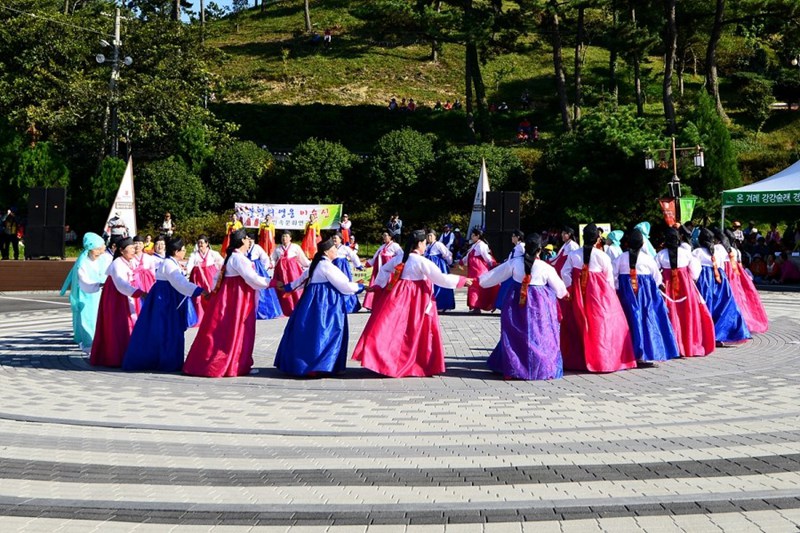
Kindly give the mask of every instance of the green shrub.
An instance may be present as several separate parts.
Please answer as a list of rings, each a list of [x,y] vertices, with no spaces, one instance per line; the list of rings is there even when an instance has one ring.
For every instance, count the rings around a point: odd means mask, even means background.
[[[160,223],[163,217],[164,212],[170,211],[180,231],[182,221],[199,214],[201,202],[205,196],[205,192],[202,180],[188,169],[181,158],[174,156],[164,160],[156,161],[145,166],[139,172],[137,182],[137,211],[140,219],[144,225]]]
[[[346,194],[345,183],[360,159],[339,143],[311,138],[297,145],[289,159],[283,167],[283,178],[291,187],[293,196],[300,203],[309,202],[326,203],[341,202]]]
[[[90,189],[86,199],[88,203],[89,212],[92,213],[91,227],[102,227],[106,221],[109,209],[114,200],[122,178],[126,169],[126,163],[122,159],[111,157],[105,157],[96,173],[89,180]]]
[[[371,179],[371,187],[376,200],[389,203],[401,212],[419,201],[412,192],[417,190],[418,183],[427,184],[431,167],[435,159],[433,147],[435,136],[421,133],[408,127],[385,134],[377,142],[373,151],[374,156],[370,161],[369,175]]]
[[[273,158],[269,152],[260,148],[251,141],[234,141],[228,145],[217,149],[210,162],[210,171],[208,181],[208,195],[206,199],[206,206],[212,210],[233,208],[235,202],[253,202],[261,182],[273,164]]]

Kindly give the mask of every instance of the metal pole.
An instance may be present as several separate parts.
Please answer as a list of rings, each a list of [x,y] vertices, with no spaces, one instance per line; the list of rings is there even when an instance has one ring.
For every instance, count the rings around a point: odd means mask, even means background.
[[[673,177],[671,182],[673,182],[672,191],[675,204],[675,208],[676,222],[681,223],[680,212],[680,190],[679,179],[677,173],[677,160],[676,141],[675,136],[671,136],[672,146]]]
[[[111,105],[111,144],[110,151],[112,157],[118,157],[118,126],[117,105],[116,90],[120,67],[119,64],[119,53],[121,44],[120,33],[121,33],[120,26],[121,17],[119,8],[115,9],[115,20],[113,48],[113,57],[110,84],[109,82]]]
[[[726,206],[722,206],[721,209],[721,215],[720,230],[724,232],[725,226],[725,216]]]

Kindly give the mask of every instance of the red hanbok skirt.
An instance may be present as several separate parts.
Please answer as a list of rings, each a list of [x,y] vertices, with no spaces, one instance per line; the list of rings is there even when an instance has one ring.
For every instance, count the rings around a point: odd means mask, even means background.
[[[561,328],[561,346],[564,370],[581,370],[600,373],[611,372],[636,367],[631,335],[624,311],[620,303],[614,286],[609,284],[602,272],[589,272],[585,295],[581,288],[581,268],[573,270],[573,282],[569,288],[570,304],[565,310]]]
[[[754,285],[752,280],[743,270],[740,264],[734,273],[731,262],[725,262],[724,270],[729,282],[735,300],[742,314],[746,324],[751,333],[765,333],[768,329],[768,318],[757,290]]]
[[[238,275],[224,278],[218,293],[212,294],[205,318],[200,324],[197,335],[190,349],[183,367],[183,372],[190,375],[209,377],[228,377],[248,375],[253,365],[253,354],[256,326],[255,306],[257,301],[257,292]]]
[[[379,304],[370,316],[355,349],[353,359],[361,361],[362,366],[380,374],[392,377],[417,376],[430,376],[445,372],[444,350],[440,332],[438,314],[431,283],[427,280],[399,280],[391,291],[384,290]]]
[[[478,309],[488,311],[492,311],[496,309],[495,304],[496,303],[499,286],[487,288],[482,288],[478,283],[474,283],[468,288],[467,297],[467,304],[470,309]],[[474,254],[470,254],[468,258],[468,277],[476,279],[482,274],[489,270],[488,266],[483,258]]]
[[[300,277],[303,270],[296,257],[281,257],[276,264],[273,279],[270,286],[275,287],[278,281],[287,284]],[[287,317],[291,315],[301,296],[303,291],[302,289],[297,289],[291,292],[277,291],[282,312]]]
[[[128,346],[137,315],[131,313],[129,301],[127,296],[118,291],[112,280],[109,276],[104,284],[100,300],[95,333],[90,355],[90,365],[121,368],[123,358]]]
[[[716,346],[714,322],[710,312],[703,300],[687,266],[675,269],[675,278],[671,269],[663,269],[663,281],[666,289],[666,293],[670,299],[665,299],[670,319],[675,335],[680,355],[685,357],[706,356],[713,352]]]
[[[313,258],[317,251],[317,244],[321,241],[321,237],[317,235],[316,230],[309,229],[305,234],[301,243],[301,248],[309,259],[313,259]]]
[[[214,263],[207,266],[197,266],[192,269],[188,280],[209,292],[213,290],[214,278],[219,271],[219,269]],[[210,298],[205,298],[199,296],[192,299],[194,304],[197,317],[197,322],[196,326],[200,324],[210,304]]]

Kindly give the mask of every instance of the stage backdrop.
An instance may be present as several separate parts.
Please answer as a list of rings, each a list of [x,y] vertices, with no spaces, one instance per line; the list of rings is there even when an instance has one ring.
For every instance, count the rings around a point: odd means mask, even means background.
[[[316,212],[321,229],[338,229],[342,213],[342,204],[274,204],[240,203],[236,202],[235,211],[246,228],[257,228],[265,219],[267,214],[271,215],[276,229],[303,230],[312,212]]]

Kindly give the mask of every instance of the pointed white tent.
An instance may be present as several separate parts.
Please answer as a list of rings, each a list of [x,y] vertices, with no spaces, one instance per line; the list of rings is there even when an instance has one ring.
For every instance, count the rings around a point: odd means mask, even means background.
[[[721,222],[724,228],[725,212],[727,208],[739,206],[761,206],[765,207],[782,206],[795,206],[800,205],[800,160],[792,165],[768,178],[736,189],[722,191],[722,218]]]
[[[470,222],[465,235],[469,235],[473,228],[478,227],[482,229],[485,227],[485,217],[486,193],[490,190],[488,174],[486,168],[485,159],[483,159],[475,194]]]
[[[120,217],[125,223],[128,229],[128,233],[131,237],[137,235],[136,212],[133,178],[132,157],[129,157],[126,169],[121,181],[121,183],[107,218],[107,221],[113,217],[115,212],[118,212]]]

